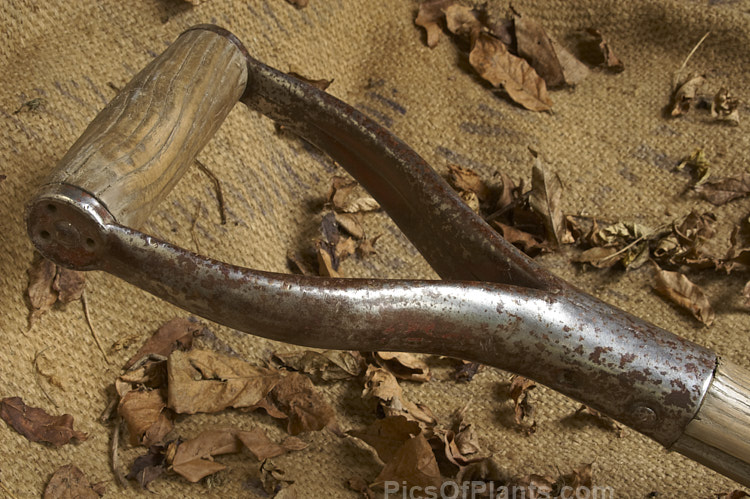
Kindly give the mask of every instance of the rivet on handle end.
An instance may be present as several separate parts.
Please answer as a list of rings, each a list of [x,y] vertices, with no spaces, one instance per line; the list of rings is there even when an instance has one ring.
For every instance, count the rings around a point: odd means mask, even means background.
[[[105,226],[116,222],[107,209],[95,198],[79,188],[62,184],[44,186],[27,207],[26,218],[28,235],[39,252],[45,257],[64,267],[80,270],[92,270],[98,268],[97,263],[105,247]]]

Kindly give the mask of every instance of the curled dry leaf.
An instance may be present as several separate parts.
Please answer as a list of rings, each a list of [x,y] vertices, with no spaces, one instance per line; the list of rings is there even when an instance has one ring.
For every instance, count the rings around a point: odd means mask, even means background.
[[[420,4],[417,16],[415,20],[416,25],[424,28],[426,32],[426,40],[428,47],[433,48],[438,44],[442,31],[440,24],[444,17],[444,10],[454,4],[456,0],[426,0]]]
[[[715,316],[713,309],[708,299],[701,289],[687,278],[686,276],[677,272],[665,271],[655,265],[655,273],[656,284],[654,288],[655,291],[669,300],[691,312],[694,317],[701,322],[709,326],[713,323]]]
[[[309,0],[288,0],[286,1],[295,7],[295,8],[300,9],[301,9],[308,6]]]
[[[702,87],[706,81],[704,76],[691,73],[677,85],[673,92],[670,107],[670,116],[675,117],[680,116],[685,114],[689,111],[690,107],[698,92]]]
[[[278,360],[284,367],[307,374],[315,382],[335,381],[353,378],[363,374],[365,367],[365,363],[361,353],[354,351],[344,351],[328,350],[320,352],[308,350],[301,352],[274,353],[274,358]]]
[[[29,279],[27,294],[31,307],[29,322],[30,326],[57,302],[65,304],[80,299],[84,290],[85,282],[85,273],[59,267],[36,252],[28,271]]]
[[[44,258],[40,254],[35,253],[31,266],[28,271],[29,281],[27,292],[32,309],[29,322],[32,326],[36,319],[49,309],[57,300],[57,294],[53,288],[53,284],[56,276],[57,268],[54,263]]]
[[[383,463],[387,463],[394,458],[404,443],[421,432],[421,428],[417,422],[408,420],[405,416],[389,416],[377,420],[366,428],[359,430],[351,430],[346,433],[363,441],[372,447],[376,452]]]
[[[481,202],[488,201],[491,195],[491,191],[489,187],[474,170],[453,164],[448,164],[449,174],[448,179],[451,185],[459,192],[464,191],[474,192]]]
[[[118,406],[118,412],[126,422],[129,432],[131,445],[143,445],[148,447],[160,443],[173,427],[170,411],[166,410],[166,398],[161,390],[142,391],[138,390],[130,390],[121,399]]]
[[[707,182],[699,186],[695,189],[701,196],[704,199],[716,206],[720,206],[733,200],[745,197],[750,195],[750,173],[744,172],[736,176],[725,178],[715,182]]]
[[[335,213],[335,220],[339,227],[356,239],[364,239],[365,233],[361,223],[361,214],[341,213]]]
[[[53,416],[41,409],[25,405],[20,397],[10,397],[0,400],[0,417],[10,426],[30,441],[48,443],[56,447],[69,443],[73,439],[80,441],[87,440],[88,434],[73,429],[74,421],[73,416],[66,414],[59,416]]]
[[[459,364],[456,368],[453,374],[453,378],[458,382],[470,382],[477,373],[481,370],[482,366],[479,362],[459,361]]]
[[[242,359],[222,353],[203,350],[193,350],[186,352],[176,350],[170,355],[167,363],[168,373],[168,406],[178,413],[193,414],[199,412],[217,412],[229,407],[253,407],[265,398],[281,378],[281,374],[276,371],[252,365]]]
[[[534,235],[511,226],[495,220],[491,222],[492,227],[496,229],[503,237],[507,241],[515,246],[528,255],[533,257],[541,252],[549,250],[548,246],[545,242],[540,240]]]
[[[529,110],[538,111],[551,110],[552,102],[548,95],[545,82],[525,60],[511,54],[503,42],[485,33],[480,33],[470,53],[469,59],[470,63],[481,77],[496,87],[502,86],[509,96],[516,102]]]
[[[407,399],[393,374],[381,368],[369,366],[366,373],[365,386],[363,393],[364,398],[372,397],[378,400],[385,416],[396,416],[401,415],[410,420],[418,422],[423,427],[433,427],[437,422],[429,409],[425,406],[413,403]]]
[[[672,233],[658,241],[653,251],[654,258],[657,262],[674,266],[687,265],[693,268],[708,268],[716,265],[716,260],[703,253],[702,247],[706,241],[714,237],[716,233],[714,226],[717,218],[711,213],[700,213],[693,211],[678,224],[675,220],[672,225]]]
[[[566,490],[565,487],[572,492],[580,489],[587,490],[591,490],[593,482],[592,469],[593,463],[585,464],[567,474],[560,476],[555,483],[558,490]],[[573,499],[575,495],[571,494],[569,499]]]
[[[205,329],[205,325],[194,319],[175,318],[162,325],[124,365],[124,369],[129,369],[137,362],[144,357],[153,354],[168,357],[175,349],[188,350],[192,347],[193,338]]]
[[[483,26],[480,18],[484,13],[474,8],[459,4],[453,4],[443,9],[446,22],[446,26],[451,33],[460,36],[465,37],[472,43],[479,34]]]
[[[370,488],[367,481],[360,477],[353,477],[347,481],[348,488],[352,490],[360,493],[363,499],[375,499],[375,495],[374,491]]]
[[[623,427],[607,416],[585,405],[581,405],[581,407],[574,413],[573,417],[581,420],[585,422],[590,421],[607,430],[614,431],[620,439],[623,434]]]
[[[263,461],[254,471],[248,479],[243,483],[243,487],[251,491],[256,495],[262,497],[272,497],[275,499],[297,499],[296,489],[291,485],[295,482],[287,478],[284,471],[276,466],[270,461]]]
[[[624,252],[617,255],[618,251],[615,247],[592,247],[573,257],[572,261],[578,263],[587,263],[597,268],[608,268],[613,266],[623,259],[626,256]]]
[[[196,482],[209,475],[225,469],[225,465],[212,461],[213,456],[241,452],[243,445],[237,435],[238,431],[234,429],[222,429],[220,430],[206,430],[193,439],[182,442],[177,447],[171,464],[173,470],[191,482]]]
[[[710,164],[702,148],[698,148],[690,155],[682,159],[675,169],[678,171],[688,168],[693,177],[693,186],[699,186],[706,182],[710,176]]]
[[[402,485],[405,481],[407,487],[435,487],[434,491],[443,483],[436,460],[431,447],[423,434],[419,434],[407,440],[400,448],[375,479],[372,486],[382,487],[385,482],[392,481]]]
[[[97,499],[105,494],[106,482],[100,482],[92,485],[81,470],[72,464],[68,464],[59,468],[51,477],[44,491],[43,499]]]
[[[296,435],[302,432],[321,430],[328,427],[335,428],[335,414],[332,408],[315,388],[309,378],[299,373],[292,373],[281,378],[265,398],[251,408],[264,408],[272,417],[288,419],[287,430],[291,435]]]
[[[581,40],[581,47],[582,56],[585,61],[593,65],[602,67],[612,72],[618,73],[624,71],[624,64],[614,53],[610,45],[603,35],[599,30],[592,28],[585,29],[585,31]]]
[[[479,214],[481,208],[480,204],[480,200],[474,192],[466,191],[460,191],[459,195],[465,204],[474,212]]]
[[[287,74],[304,82],[322,91],[324,91],[333,83],[333,79],[312,79],[305,76],[299,73],[290,70]],[[306,3],[307,3],[307,0],[302,0]]]
[[[398,352],[376,352],[374,355],[375,360],[379,366],[393,374],[396,378],[413,381],[424,382],[431,380],[431,373],[429,367],[422,358],[414,354]]]
[[[744,491],[738,489],[727,493],[716,494],[716,499],[742,499],[746,497],[750,497],[750,495]]]
[[[134,480],[139,484],[142,489],[146,489],[149,484],[163,474],[167,469],[166,453],[168,445],[152,445],[146,454],[140,456],[135,459],[126,478],[129,480]]]
[[[552,41],[540,24],[526,16],[521,16],[514,19],[517,50],[519,55],[524,58],[545,82],[548,88],[560,87],[566,83],[564,72]]]
[[[523,425],[523,421],[528,418],[533,418],[534,410],[528,400],[528,392],[532,389],[536,387],[536,383],[529,379],[519,376],[514,376],[509,387],[509,395],[514,403],[514,420],[516,424]]]
[[[728,90],[724,86],[715,94],[711,107],[711,116],[717,121],[723,121],[731,124],[735,126],[739,126],[739,101],[731,96]]]
[[[475,482],[482,482],[489,485],[494,485],[493,489],[498,490],[500,486],[507,484],[510,479],[508,472],[499,465],[494,457],[488,457],[470,464],[460,469],[456,477],[456,483]]]
[[[379,203],[371,196],[363,196],[348,200],[338,208],[345,213],[354,213],[376,211],[380,209]]]
[[[557,245],[566,244],[574,242],[572,236],[568,231],[561,205],[563,187],[559,176],[548,172],[539,159],[537,158],[532,169],[532,190],[529,200],[532,209],[541,216],[547,233],[548,240]]]

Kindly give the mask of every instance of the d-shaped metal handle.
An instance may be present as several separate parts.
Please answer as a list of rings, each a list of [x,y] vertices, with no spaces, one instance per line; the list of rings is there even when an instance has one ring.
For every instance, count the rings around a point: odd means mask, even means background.
[[[132,80],[87,128],[31,202],[27,212],[28,233],[41,253],[59,264],[81,270],[105,270],[180,307],[227,326],[280,341],[321,348],[423,352],[458,357],[496,366],[534,379],[599,410],[661,443],[746,484],[750,484],[750,396],[747,371],[718,359],[714,353],[589,296],[544,270],[501,238],[409,147],[359,112],[331,96],[252,59],[233,35],[212,25],[192,28]],[[240,268],[192,253],[129,228],[140,224],[173,187],[238,99],[319,146],[347,169],[375,197],[442,278],[459,281],[402,281],[311,278]]]

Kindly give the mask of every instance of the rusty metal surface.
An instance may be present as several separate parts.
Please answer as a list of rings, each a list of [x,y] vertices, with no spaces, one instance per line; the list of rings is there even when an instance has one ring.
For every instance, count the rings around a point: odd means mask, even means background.
[[[395,281],[312,278],[244,269],[197,255],[116,223],[96,199],[71,185],[47,186],[33,201],[27,215],[29,236],[44,255],[68,267],[105,270],[189,311],[234,328],[281,341],[321,348],[412,351],[452,356],[477,361],[524,375],[589,405],[670,447],[696,413],[715,369],[716,357],[712,352],[588,296],[538,266],[505,241],[462,202],[452,189],[410,148],[362,114],[329,95],[249,58],[249,84],[242,101],[321,147],[355,176],[376,198],[441,277],[462,282]]]

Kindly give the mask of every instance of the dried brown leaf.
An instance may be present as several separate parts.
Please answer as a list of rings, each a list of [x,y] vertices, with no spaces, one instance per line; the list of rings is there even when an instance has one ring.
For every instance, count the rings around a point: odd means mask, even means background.
[[[56,447],[69,443],[73,439],[81,441],[88,439],[88,434],[73,429],[74,419],[71,415],[54,416],[50,415],[42,409],[25,405],[20,397],[8,397],[0,400],[0,417],[9,425],[29,441],[48,443]]]
[[[327,202],[334,206],[336,208],[343,206],[347,199],[357,186],[357,182],[348,177],[340,176],[334,176],[331,181],[331,185],[326,196]]]
[[[533,418],[534,410],[528,400],[528,392],[532,389],[536,387],[536,383],[529,379],[519,376],[514,376],[509,387],[509,395],[514,403],[514,420],[516,424],[522,425],[525,418]]]
[[[575,256],[571,261],[578,263],[587,263],[597,268],[608,268],[616,264],[625,257],[625,253],[622,253],[616,256],[614,255],[619,252],[616,248],[610,247],[592,247]]]
[[[396,453],[391,460],[389,460],[372,485],[380,487],[387,481],[393,481],[399,484],[406,483],[406,487],[440,487],[442,481],[439,469],[431,447],[424,436],[420,433],[406,441]]]
[[[363,499],[375,499],[375,495],[374,491],[370,488],[367,481],[360,477],[353,477],[347,481],[348,488],[352,490],[360,493]]]
[[[378,253],[376,249],[375,250],[375,245],[382,236],[382,233],[374,237],[365,239],[361,241],[357,247],[357,254],[359,258],[364,258],[370,255]]]
[[[459,4],[453,4],[443,9],[445,17],[446,26],[450,32],[456,35],[465,37],[471,41],[475,40],[484,25],[480,20],[480,12],[474,8]]]
[[[622,437],[623,433],[623,427],[615,421],[607,416],[585,405],[581,405],[581,407],[574,413],[573,417],[581,420],[585,422],[590,421],[603,428],[612,431],[617,434],[618,437]]]
[[[315,382],[335,381],[353,378],[363,374],[365,369],[365,363],[361,353],[354,351],[346,351],[328,350],[321,352],[307,350],[302,352],[274,353],[274,356],[284,367],[307,374]]]
[[[344,260],[355,253],[357,248],[357,244],[353,238],[349,237],[343,238],[342,236],[337,243],[334,250],[339,261],[343,261]]]
[[[696,191],[700,194],[702,198],[708,201],[716,206],[720,206],[734,200],[750,195],[750,173],[744,172],[736,176],[730,177],[714,182],[707,182],[696,187]]]
[[[555,489],[567,492],[560,495],[561,499],[577,499],[577,490],[591,490],[592,486],[592,462],[581,466],[567,474],[560,476],[555,483]]]
[[[711,107],[711,116],[717,121],[723,121],[731,124],[735,126],[739,126],[739,101],[731,96],[728,90],[724,86],[715,94]]]
[[[361,223],[361,214],[341,213],[335,213],[335,219],[339,227],[356,239],[364,239],[365,233]]]
[[[118,413],[125,420],[129,432],[131,445],[143,445],[148,447],[162,442],[165,436],[172,430],[173,426],[171,415],[166,409],[166,400],[161,390],[139,391],[131,390],[122,397],[118,406]]]
[[[53,285],[57,271],[56,265],[52,262],[44,258],[40,254],[35,253],[32,263],[28,271],[29,281],[27,292],[32,309],[29,321],[30,325],[33,325],[34,321],[51,307],[57,300],[57,292],[53,289]]]
[[[608,42],[599,30],[592,28],[588,28],[585,32],[586,37],[584,39],[582,48],[585,52],[585,57],[587,61],[594,65],[602,67],[612,72],[618,73],[624,71],[624,64],[614,53]]]
[[[460,361],[460,363],[453,373],[453,378],[458,382],[470,382],[477,373],[481,370],[482,366],[479,362]]]
[[[563,69],[551,40],[545,31],[541,24],[525,16],[514,18],[515,31],[518,54],[526,60],[541,78],[543,78],[548,88],[560,87],[566,83]]]
[[[375,352],[374,357],[379,366],[387,370],[400,379],[422,382],[430,381],[431,373],[429,367],[423,359],[415,354],[399,352]]]
[[[480,201],[487,201],[491,195],[491,191],[488,186],[474,170],[453,164],[448,164],[449,174],[448,179],[451,185],[458,191],[468,191],[476,194]]]
[[[554,497],[553,492],[555,489],[555,481],[552,477],[535,474],[531,474],[525,476],[513,478],[508,484],[508,488],[514,491],[517,497],[525,497],[539,499],[549,497]]]
[[[727,493],[716,494],[716,499],[741,499],[746,497],[750,497],[750,495],[744,491],[738,489]]]
[[[405,442],[421,432],[420,426],[417,422],[408,420],[405,416],[391,416],[377,420],[366,428],[359,430],[351,430],[346,433],[363,441],[375,449],[380,459],[385,463],[391,461]]]
[[[488,457],[461,468],[456,477],[456,483],[475,482],[482,482],[499,486],[505,485],[509,482],[510,478],[506,470],[502,469],[494,457]]]
[[[290,70],[287,74],[304,82],[322,91],[324,91],[333,83],[334,79],[312,79],[305,76],[299,73]],[[303,1],[307,4],[307,0],[294,0],[297,1]]]
[[[575,86],[589,76],[590,72],[589,68],[566,49],[554,38],[549,37],[562,69],[565,83],[568,85]]]
[[[715,316],[713,309],[708,299],[701,289],[689,280],[685,275],[675,272],[662,270],[657,266],[655,266],[656,275],[655,273],[656,284],[654,290],[669,300],[691,312],[694,317],[701,322],[709,326],[713,323]]]
[[[203,350],[193,350],[186,352],[176,350],[169,357],[167,365],[168,369],[168,406],[178,413],[217,412],[229,407],[253,407],[266,397],[281,379],[280,372],[260,367],[254,366],[239,358],[221,353]]]
[[[288,0],[286,1],[295,7],[295,8],[300,9],[304,8],[308,6],[309,0]]]
[[[277,418],[282,417],[288,419],[287,430],[291,435],[296,435],[302,432],[321,430],[328,427],[335,427],[335,414],[332,408],[315,388],[310,379],[300,373],[292,373],[281,378],[265,398],[251,408],[263,408],[273,417]]]
[[[334,259],[324,244],[318,243],[316,251],[318,262],[318,272],[320,276],[327,277],[343,277],[334,266]]]
[[[205,328],[205,325],[194,319],[175,318],[163,324],[124,365],[124,369],[129,369],[138,361],[144,357],[153,354],[168,357],[175,349],[188,350],[192,347],[193,338]]]
[[[495,220],[490,223],[502,236],[505,240],[517,247],[525,253],[531,256],[535,256],[541,252],[550,250],[548,246],[545,242],[538,239],[532,234],[520,230],[514,227]]]
[[[702,87],[706,81],[704,76],[691,73],[677,85],[673,92],[670,108],[670,115],[674,117],[680,116],[685,114],[689,111],[690,107],[698,92]]]
[[[288,452],[300,450],[305,448],[309,445],[297,437],[290,436],[279,444],[271,440],[262,429],[256,428],[249,431],[237,431],[236,436],[249,451],[254,455],[257,460],[261,461],[282,455]]]
[[[380,209],[380,205],[372,196],[363,196],[352,199],[348,199],[342,206],[338,207],[343,213],[354,213],[376,211]]]
[[[421,426],[426,427],[434,426],[437,422],[429,409],[425,406],[413,403],[406,398],[394,375],[381,368],[369,366],[366,373],[365,386],[363,393],[364,398],[371,397],[377,399],[386,416],[396,416],[401,415],[410,420],[418,422]]]
[[[559,176],[548,171],[537,157],[532,170],[532,190],[529,202],[533,210],[541,216],[547,233],[547,240],[557,245],[574,243],[572,236],[567,230],[561,203],[563,187]]]
[[[296,491],[292,485],[293,481],[285,477],[285,472],[277,467],[270,461],[263,461],[251,476],[243,484],[244,487],[261,497],[273,497],[276,499],[297,499]]]
[[[478,197],[474,192],[466,191],[462,191],[458,193],[460,197],[463,201],[470,209],[476,213],[480,214],[480,201]]]
[[[146,489],[149,484],[163,474],[167,468],[166,455],[167,445],[152,445],[146,454],[140,456],[135,459],[126,478],[130,480],[134,480],[139,484],[142,489]]]
[[[238,430],[234,429],[205,430],[195,438],[183,442],[178,445],[171,464],[173,470],[191,482],[196,482],[209,475],[225,469],[225,465],[212,461],[213,456],[241,452],[243,445],[237,434]]]
[[[53,289],[58,292],[57,300],[61,303],[65,304],[80,299],[84,290],[85,284],[85,274],[86,273],[58,267],[57,274],[53,283]]]
[[[420,4],[417,16],[415,20],[416,25],[422,27],[426,30],[426,40],[428,47],[433,48],[438,44],[442,31],[440,24],[444,17],[444,10],[454,4],[456,0],[426,0]]]
[[[104,495],[104,490],[106,483],[91,484],[81,470],[72,464],[68,464],[59,468],[51,477],[44,491],[43,499],[97,499]]]
[[[548,95],[545,82],[525,60],[510,54],[505,44],[496,38],[484,33],[480,33],[470,53],[469,61],[480,76],[496,87],[502,86],[513,100],[527,109],[535,111],[545,111],[551,109],[552,102]]]

